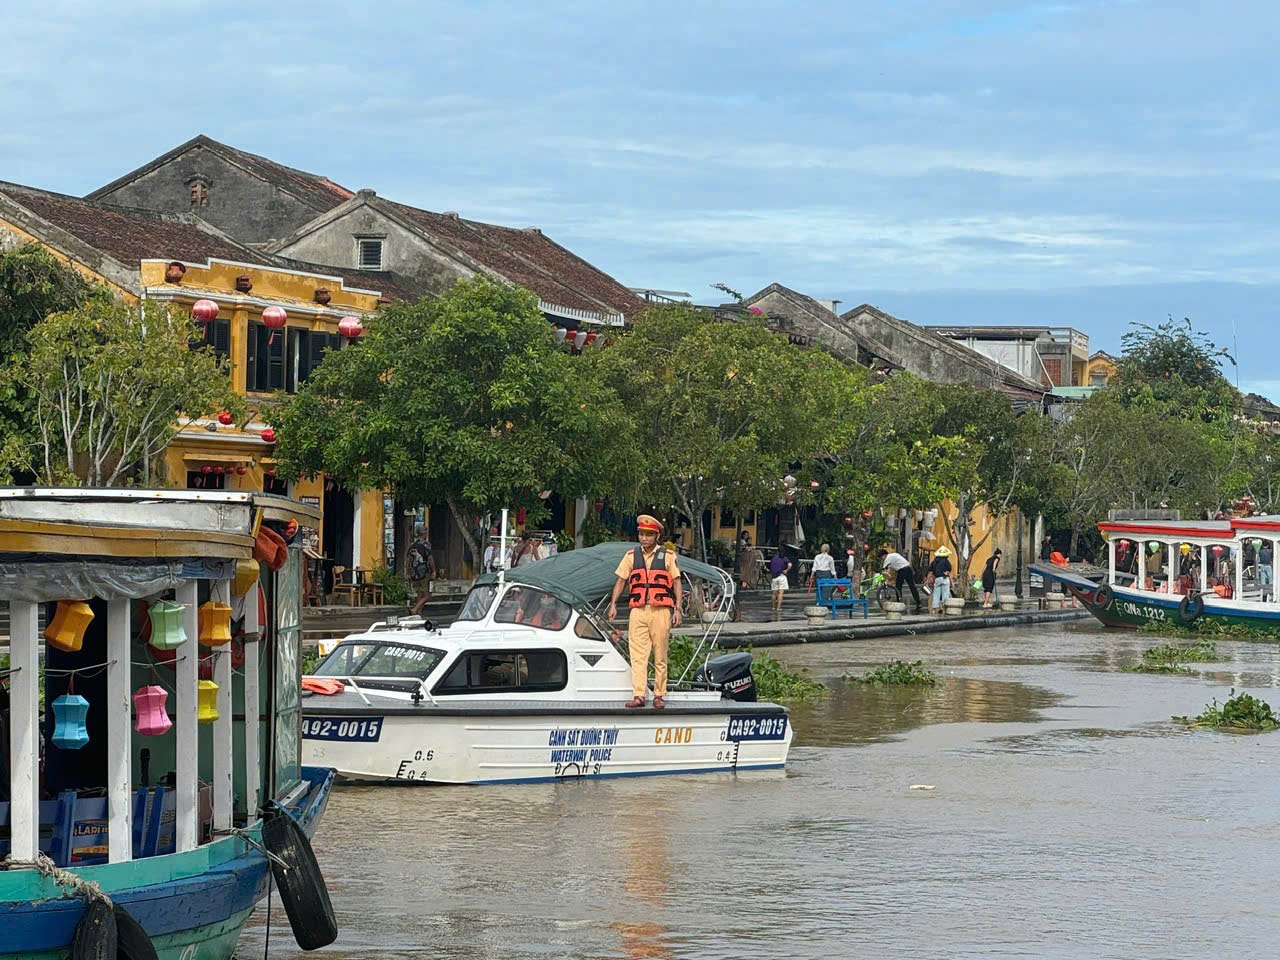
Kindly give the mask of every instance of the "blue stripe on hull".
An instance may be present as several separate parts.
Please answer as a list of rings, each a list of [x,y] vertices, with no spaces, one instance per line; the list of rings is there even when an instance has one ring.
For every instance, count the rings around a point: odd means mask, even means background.
[[[238,844],[237,855],[196,875],[133,887],[112,888],[110,898],[127,909],[152,938],[210,946],[210,950],[200,950],[198,957],[231,955],[240,927],[268,888],[268,866],[263,853],[241,841],[227,838],[218,842]],[[83,901],[73,898],[0,901],[0,960],[65,955],[83,910]],[[323,768],[303,767],[303,778],[312,784],[295,817],[310,836],[326,806],[334,772]],[[139,872],[148,869],[158,858],[134,861]],[[217,950],[215,942],[225,941],[231,945],[226,951]],[[111,867],[131,869],[129,863]]]

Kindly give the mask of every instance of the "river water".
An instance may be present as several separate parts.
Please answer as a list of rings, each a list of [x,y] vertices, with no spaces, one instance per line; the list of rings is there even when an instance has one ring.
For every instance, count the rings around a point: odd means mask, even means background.
[[[277,899],[272,918],[270,957],[389,958],[845,958],[1195,958],[1276,954],[1280,931],[1272,886],[1280,868],[1280,732],[1255,736],[1185,730],[1169,721],[1243,688],[1279,707],[1280,646],[1221,641],[1219,664],[1193,664],[1190,678],[1122,672],[1153,640],[1083,622],[773,649],[778,658],[838,687],[832,698],[792,710],[797,736],[786,773],[649,778],[506,787],[344,788],[335,791],[315,844],[342,927],[339,942],[316,955],[297,952]],[[898,658],[923,661],[944,679],[932,690],[871,689],[838,680]],[[266,917],[261,907],[245,931],[239,957],[262,957]]]

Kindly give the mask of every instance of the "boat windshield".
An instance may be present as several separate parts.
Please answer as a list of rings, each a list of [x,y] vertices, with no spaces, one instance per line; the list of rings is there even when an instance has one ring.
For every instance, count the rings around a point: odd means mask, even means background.
[[[474,586],[467,596],[462,609],[456,619],[462,621],[478,621],[484,618],[492,604],[497,592],[497,584],[485,584]]]
[[[430,648],[381,642],[351,641],[342,643],[313,671],[312,676],[355,677],[386,677],[424,679],[442,658],[443,651]]]
[[[513,586],[502,597],[494,618],[497,623],[512,623],[552,630],[559,630],[565,627],[571,617],[572,607],[545,591],[526,586]]]

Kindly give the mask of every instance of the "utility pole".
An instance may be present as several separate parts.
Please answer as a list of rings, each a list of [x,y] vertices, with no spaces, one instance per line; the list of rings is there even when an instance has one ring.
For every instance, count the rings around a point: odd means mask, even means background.
[[[1020,600],[1023,598],[1023,543],[1022,539],[1023,525],[1023,517],[1019,508],[1018,513],[1017,529],[1016,564],[1015,597]]]

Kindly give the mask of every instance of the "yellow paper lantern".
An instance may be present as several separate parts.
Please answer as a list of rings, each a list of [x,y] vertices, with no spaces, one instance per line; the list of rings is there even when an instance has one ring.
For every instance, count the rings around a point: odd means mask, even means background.
[[[259,580],[259,562],[253,559],[238,559],[236,563],[236,568],[231,587],[232,596],[242,596]]]
[[[200,606],[198,616],[199,632],[198,639],[200,644],[207,646],[221,646],[231,641],[231,622],[232,610],[229,605],[213,601],[208,601]]]
[[[220,719],[216,700],[219,687],[215,682],[208,680],[200,680],[198,686],[198,721],[202,723],[210,723]]]
[[[56,614],[43,631],[44,638],[49,645],[68,652],[80,651],[83,644],[83,637],[88,625],[94,618],[94,614],[89,604],[84,601],[73,601],[59,600],[57,604]]]

